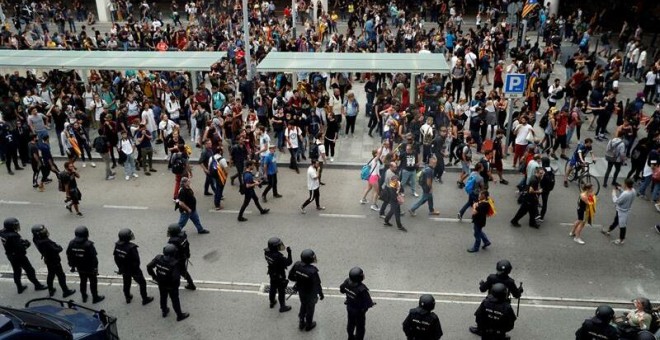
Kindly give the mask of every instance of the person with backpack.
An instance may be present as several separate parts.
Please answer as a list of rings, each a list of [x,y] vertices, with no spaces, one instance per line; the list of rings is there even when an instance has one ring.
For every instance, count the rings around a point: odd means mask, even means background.
[[[227,161],[222,154],[222,148],[220,145],[211,157],[209,157],[207,164],[207,173],[212,182],[212,186],[214,193],[214,205],[216,210],[221,210],[223,207],[221,201],[228,174],[228,169],[229,167]]]
[[[468,208],[473,207],[473,204],[478,201],[480,192],[485,189],[485,183],[481,173],[484,169],[483,164],[480,162],[475,165],[473,170],[468,177],[464,189],[468,196],[468,200],[467,201],[457,214],[458,221],[461,221],[464,214]]]
[[[433,200],[433,172],[435,167],[437,163],[437,159],[434,157],[430,157],[428,164],[421,172],[418,176],[418,183],[422,189],[423,192],[420,198],[409,210],[410,215],[414,217],[416,215],[415,211],[424,203],[428,203],[429,215],[433,215],[436,216],[440,214],[437,210],[434,209]]]
[[[421,136],[422,140],[422,160],[424,163],[428,163],[428,159],[431,155],[431,146],[434,139],[434,132],[433,117],[428,116],[426,120],[426,123],[421,126],[420,131]],[[405,179],[404,184],[405,186]]]
[[[103,134],[103,129],[99,128],[98,131],[98,135],[93,141],[93,147],[96,152],[100,154],[101,157],[105,164],[105,180],[111,180],[115,179],[116,174],[112,171],[111,167],[111,163],[110,150],[109,143],[107,139]]]
[[[138,178],[135,168],[135,145],[131,138],[130,140],[126,131],[122,131],[121,136],[118,147],[119,157],[121,159],[123,158],[125,177],[126,181],[130,180],[131,176]]]
[[[516,227],[521,227],[518,221],[527,214],[529,215],[529,226],[533,228],[540,228],[537,220],[538,212],[538,195],[543,193],[540,184],[544,172],[541,167],[537,167],[533,177],[526,190],[520,193],[521,197],[519,199],[520,207],[514,217],[510,222],[511,226]]]
[[[472,204],[472,218],[475,240],[473,246],[467,249],[467,252],[472,253],[478,252],[482,241],[483,241],[482,249],[485,249],[491,245],[491,243],[487,236],[483,231],[483,229],[486,225],[486,220],[492,212],[492,208],[489,199],[489,193],[487,190],[479,191],[478,200]]]
[[[457,182],[458,188],[463,188],[465,179],[467,178],[470,172],[472,156],[472,150],[470,146],[471,140],[472,140],[470,136],[466,136],[464,141],[460,141],[455,150],[455,155],[457,159],[461,162],[461,172],[459,175],[459,179]]]
[[[177,200],[180,188],[181,182],[182,177],[186,177],[191,178],[192,173],[190,168],[188,164],[188,155],[185,146],[180,145],[176,148],[171,149],[172,153],[170,160],[170,167],[171,171],[175,176],[175,183],[173,197],[173,201]]]
[[[543,157],[541,160],[541,164],[543,168],[544,172],[540,185],[541,189],[543,190],[541,194],[542,203],[541,211],[538,219],[536,220],[540,223],[544,222],[543,221],[547,210],[550,192],[554,189],[555,183],[555,175],[554,171],[550,165],[550,159],[547,157]]]
[[[82,195],[78,187],[76,179],[81,177],[80,176],[73,162],[68,161],[63,164],[65,170],[59,173],[58,176],[60,190],[66,194],[65,202],[68,202],[64,207],[72,213],[72,208],[76,210],[76,214],[79,218],[83,216],[79,209],[79,206]]]
[[[625,144],[621,137],[621,132],[619,131],[608,143],[606,147],[605,158],[607,162],[607,169],[604,176],[603,185],[604,188],[607,188],[610,172],[614,166],[614,170],[615,169],[612,180],[612,185],[618,188],[617,178],[621,168],[621,165],[626,161],[625,148]]]
[[[252,172],[255,167],[255,163],[252,161],[248,161],[245,165],[245,171],[243,174],[243,183],[241,184],[244,197],[244,200],[239,212],[238,219],[239,222],[244,222],[248,220],[243,215],[245,210],[251,201],[253,201],[260,212],[263,215],[267,214],[271,209],[263,209],[258,200],[254,187],[261,185],[261,180],[255,178]]]

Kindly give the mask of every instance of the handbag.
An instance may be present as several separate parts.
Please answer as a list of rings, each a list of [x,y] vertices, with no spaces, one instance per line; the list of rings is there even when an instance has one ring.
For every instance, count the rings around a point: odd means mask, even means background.
[[[399,205],[403,205],[405,203],[405,199],[403,195],[399,194],[397,196],[397,201]]]
[[[656,166],[652,174],[652,181],[655,183],[660,183],[660,166]]]
[[[121,166],[122,165],[126,162],[127,158],[127,155],[120,149],[118,152],[118,162]]]
[[[376,158],[374,157],[373,159],[368,162],[364,165],[363,166],[361,170],[361,179],[364,180],[368,180],[371,175],[373,172],[373,170],[371,168],[370,163]]]

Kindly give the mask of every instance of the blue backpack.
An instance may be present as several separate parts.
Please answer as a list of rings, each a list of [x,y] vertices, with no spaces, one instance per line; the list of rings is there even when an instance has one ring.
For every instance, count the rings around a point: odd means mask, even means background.
[[[364,180],[368,180],[372,173],[371,166],[370,164],[375,158],[368,162],[364,165],[363,166],[361,170],[361,179]]]
[[[468,178],[464,188],[467,194],[472,194],[474,191],[477,180],[476,176],[478,176],[479,175],[472,173]]]

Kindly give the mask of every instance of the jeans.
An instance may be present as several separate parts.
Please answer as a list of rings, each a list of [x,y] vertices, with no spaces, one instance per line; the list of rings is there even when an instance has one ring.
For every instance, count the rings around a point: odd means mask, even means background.
[[[416,172],[413,170],[410,171],[403,169],[402,171],[401,190],[402,194],[403,193],[406,185],[409,185],[411,189],[413,195],[414,195],[416,191],[415,190],[416,185],[415,181],[416,177]]]
[[[484,245],[488,245],[491,243],[488,239],[486,234],[483,231],[483,226],[478,226],[477,224],[473,224],[474,235],[475,239],[472,249],[474,250],[478,250],[481,244],[481,241],[483,241]]]
[[[113,173],[111,169],[111,163],[110,154],[106,152],[106,153],[101,154],[101,158],[102,158],[105,164],[105,169],[106,177],[104,178],[108,179],[111,175],[112,177]]]
[[[127,154],[126,157],[126,161],[125,159],[124,166],[125,176],[130,176],[134,174],[135,174],[135,159],[133,155],[134,154]]]
[[[638,195],[645,196],[646,189],[651,185],[652,186],[652,190],[651,197],[652,201],[657,202],[660,198],[660,183],[653,183],[651,174],[648,176],[644,177],[643,181],[639,189]]]
[[[612,180],[612,184],[616,183],[617,178],[621,168],[621,163],[619,162],[610,162],[608,161],[606,173],[605,172],[603,184],[607,185],[608,180],[610,172],[612,169],[613,166],[615,169]]]
[[[412,206],[410,210],[414,212],[416,210],[422,205],[427,202],[428,202],[429,213],[433,212],[434,211],[433,202],[433,196],[431,192],[427,193],[422,193],[419,200]]]
[[[178,224],[181,229],[183,229],[187,223],[189,219],[192,221],[198,232],[204,229],[199,218],[199,216],[196,210],[195,210],[190,213],[185,212],[181,212]]]
[[[218,177],[213,176],[209,176],[207,177],[211,179],[212,183],[212,185],[211,186],[214,192],[214,206],[219,208],[221,204],[221,200],[223,196],[224,186]]]
[[[459,213],[461,217],[462,217],[469,207],[470,209],[474,203],[475,202],[477,201],[478,197],[475,193],[471,193],[469,194],[468,195],[468,200],[465,204],[460,210]]]
[[[290,156],[290,161],[289,168],[291,169],[298,170],[298,166],[296,158],[297,158],[297,154],[298,148],[289,148]]]
[[[267,186],[262,193],[262,197],[266,197],[266,196],[271,189],[272,189],[275,196],[279,196],[277,185],[277,173],[275,173],[271,175],[267,175],[268,180],[268,184]]]

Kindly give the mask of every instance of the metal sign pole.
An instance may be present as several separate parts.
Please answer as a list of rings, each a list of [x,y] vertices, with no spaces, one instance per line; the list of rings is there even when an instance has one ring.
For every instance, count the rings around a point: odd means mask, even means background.
[[[509,145],[511,140],[513,116],[514,108],[513,101],[510,97],[508,100],[508,108],[509,106],[507,122],[506,141],[504,157],[505,159],[509,154]]]

